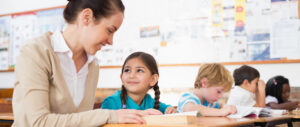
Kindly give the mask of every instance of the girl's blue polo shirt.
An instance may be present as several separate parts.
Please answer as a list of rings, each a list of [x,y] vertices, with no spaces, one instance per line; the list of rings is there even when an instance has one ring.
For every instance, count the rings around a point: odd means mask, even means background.
[[[127,94],[127,98],[126,109],[131,109],[144,110],[152,108],[154,108],[154,104],[155,100],[148,94],[146,94],[141,104],[141,105],[136,104]],[[112,95],[106,98],[102,103],[101,108],[104,109],[122,109],[122,105],[121,96],[120,98],[121,91],[119,90]],[[167,105],[163,103],[160,102],[159,112],[160,110],[163,113],[165,113],[166,108],[171,106],[172,105]]]

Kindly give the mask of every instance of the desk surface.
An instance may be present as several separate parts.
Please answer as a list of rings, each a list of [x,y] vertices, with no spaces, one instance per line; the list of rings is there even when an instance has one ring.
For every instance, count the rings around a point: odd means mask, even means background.
[[[0,119],[3,120],[14,120],[13,113],[0,113]]]
[[[264,117],[254,118],[255,122],[270,122],[280,120],[284,120],[293,118],[293,116],[289,115],[274,115],[276,116],[268,117]]]
[[[255,121],[252,119],[243,118],[237,119],[230,118],[224,117],[198,117],[196,121],[196,124],[184,125],[177,125],[175,126],[193,127],[208,127],[215,126],[213,127],[224,126],[240,126],[245,125],[254,124]],[[170,127],[175,125],[154,125],[136,124],[107,124],[103,126],[106,127],[136,127],[134,126],[143,127]]]
[[[293,118],[298,119],[300,119],[300,115],[293,115]]]

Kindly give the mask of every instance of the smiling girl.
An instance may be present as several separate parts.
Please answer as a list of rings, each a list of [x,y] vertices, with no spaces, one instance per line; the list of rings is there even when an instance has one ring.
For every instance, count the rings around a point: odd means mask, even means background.
[[[155,113],[160,111],[160,114],[165,113],[167,114],[176,112],[176,109],[169,105],[159,102],[160,94],[158,84],[158,80],[159,76],[157,64],[154,58],[149,54],[142,52],[136,52],[127,57],[122,67],[122,71],[120,77],[122,81],[122,90],[117,91],[112,95],[106,98],[103,102],[101,108],[106,109],[130,109],[145,110],[149,112],[153,112]],[[152,87],[155,92],[155,100],[147,93]]]

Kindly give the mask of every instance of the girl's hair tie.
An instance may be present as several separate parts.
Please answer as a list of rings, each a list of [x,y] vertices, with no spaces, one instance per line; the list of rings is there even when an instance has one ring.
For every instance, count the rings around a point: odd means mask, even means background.
[[[274,86],[275,85],[277,85],[277,83],[275,79],[273,79]]]

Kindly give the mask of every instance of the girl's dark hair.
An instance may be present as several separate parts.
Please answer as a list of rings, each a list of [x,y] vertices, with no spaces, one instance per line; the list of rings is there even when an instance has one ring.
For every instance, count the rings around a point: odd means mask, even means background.
[[[127,57],[122,67],[122,71],[121,74],[123,74],[125,64],[126,64],[128,60],[130,60],[134,58],[139,58],[146,66],[150,71],[152,75],[154,74],[158,74],[159,76],[158,68],[157,64],[153,56],[149,54],[142,52],[135,52],[133,53]],[[155,109],[159,109],[160,89],[159,91],[158,81],[156,83],[153,87],[153,88],[155,92],[155,102],[154,107]],[[121,94],[121,98],[123,107],[121,108],[126,108],[127,94],[127,92],[124,86],[125,85],[122,85]]]
[[[114,14],[119,11],[123,13],[125,8],[121,0],[67,0],[69,1],[64,10],[63,15],[67,23],[73,23],[77,17],[78,13],[82,10],[88,8],[92,10],[93,12],[94,17],[97,21],[102,18],[104,17],[106,18]]]
[[[249,83],[256,78],[259,78],[260,76],[260,75],[257,69],[254,68],[247,65],[245,65],[241,66],[241,67],[234,70],[233,75],[235,83],[236,86],[240,86],[244,81],[244,80],[248,80]]]
[[[274,77],[270,79],[269,79],[266,85],[266,96],[270,95],[271,96],[276,97],[278,101],[278,103],[283,103],[282,96],[282,92],[283,86],[284,84],[288,84],[289,86],[289,80],[283,76],[279,75]]]

